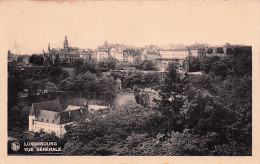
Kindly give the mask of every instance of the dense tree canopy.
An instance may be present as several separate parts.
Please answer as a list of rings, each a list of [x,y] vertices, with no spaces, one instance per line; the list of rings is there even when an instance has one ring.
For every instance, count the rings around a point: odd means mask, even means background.
[[[199,58],[195,57],[190,57],[189,62],[189,71],[192,72],[196,72],[201,70],[201,64]]]
[[[140,70],[147,71],[155,71],[159,69],[157,67],[155,62],[154,64],[154,61],[150,60],[144,60],[142,61],[137,59],[133,62],[135,63],[133,64],[135,68]]]
[[[42,55],[37,55],[33,54],[33,55],[29,57],[29,62],[34,65],[38,66],[42,66],[44,61],[44,59]]]
[[[114,70],[116,67],[118,61],[114,58],[112,57],[110,57],[104,60],[105,61],[100,61],[96,64],[98,64],[98,69],[104,72],[107,71]]]
[[[85,72],[87,73],[77,75],[73,78],[69,77],[61,81],[61,90],[67,91],[86,92],[105,92],[114,93],[115,91],[116,83],[113,77],[99,77],[95,75],[97,74],[93,74],[89,72]]]

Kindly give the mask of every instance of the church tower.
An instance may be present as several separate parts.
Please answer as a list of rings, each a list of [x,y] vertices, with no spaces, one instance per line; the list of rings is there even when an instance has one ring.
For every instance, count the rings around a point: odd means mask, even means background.
[[[50,42],[48,45],[48,52],[50,52]]]
[[[65,39],[63,45],[64,43],[64,49],[68,49],[68,43],[67,36],[65,36]]]

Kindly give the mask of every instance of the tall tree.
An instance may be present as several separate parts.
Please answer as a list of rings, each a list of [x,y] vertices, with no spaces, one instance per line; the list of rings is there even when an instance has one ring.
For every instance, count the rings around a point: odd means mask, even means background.
[[[77,59],[72,63],[72,67],[73,66],[75,70],[75,74],[78,75],[80,72],[84,64],[84,63],[83,59]]]
[[[162,124],[164,124],[163,129],[164,127],[164,133],[166,133],[172,130],[181,131],[184,129],[183,121],[182,108],[184,104],[185,95],[184,94],[184,81],[180,79],[180,75],[177,73],[177,69],[175,65],[173,63],[169,64],[168,69],[169,72],[166,78],[164,83],[161,86],[159,90],[159,95],[160,99],[156,100],[157,106],[158,104],[157,110],[163,115],[162,118],[163,119]]]

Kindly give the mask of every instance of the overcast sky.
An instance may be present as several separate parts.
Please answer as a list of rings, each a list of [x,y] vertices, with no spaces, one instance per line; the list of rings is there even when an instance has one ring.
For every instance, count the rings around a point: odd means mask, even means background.
[[[117,43],[136,46],[142,46],[152,44],[158,45],[165,44],[192,44],[196,42],[201,43],[207,43],[213,45],[222,45],[227,42],[233,44],[243,44],[250,45],[255,37],[255,31],[259,30],[259,21],[257,22],[259,15],[259,11],[255,9],[256,3],[259,7],[259,1],[252,2],[244,1],[240,2],[230,1],[209,2],[197,1],[179,1],[175,2],[163,1],[153,1],[149,2],[137,1],[119,2],[121,1],[99,2],[78,2],[74,3],[66,2],[19,2],[0,2],[0,14],[4,14],[2,22],[5,25],[2,27],[4,44],[9,49],[15,53],[25,54],[40,53],[43,49],[46,50],[49,42],[53,48],[62,48],[65,34],[67,35],[70,46],[84,48],[95,48],[106,40],[110,43]]]

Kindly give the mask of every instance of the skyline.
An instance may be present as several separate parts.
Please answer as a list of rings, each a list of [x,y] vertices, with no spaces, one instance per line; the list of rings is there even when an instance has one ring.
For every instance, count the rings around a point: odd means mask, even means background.
[[[39,53],[48,48],[48,42],[52,48],[63,48],[64,37],[68,36],[69,46],[82,48],[85,49],[89,48],[94,49],[103,44],[107,39],[108,43],[117,44],[123,44],[131,46],[140,47],[151,45],[156,45],[181,44],[188,45],[196,43],[205,43],[211,45],[224,45],[225,43],[250,45],[254,42],[255,34],[260,20],[253,19],[258,17],[258,11],[252,10],[255,6],[255,3],[237,2],[224,1],[220,2],[213,2],[179,1],[175,2],[161,1],[146,2],[140,1],[132,1],[122,2],[116,1],[104,2],[77,2],[73,3],[65,2],[31,2],[18,3],[10,2],[2,2],[0,13],[4,12],[6,16],[2,18],[5,23],[3,38],[6,48],[14,53],[26,54]],[[13,11],[8,13],[8,10]]]

